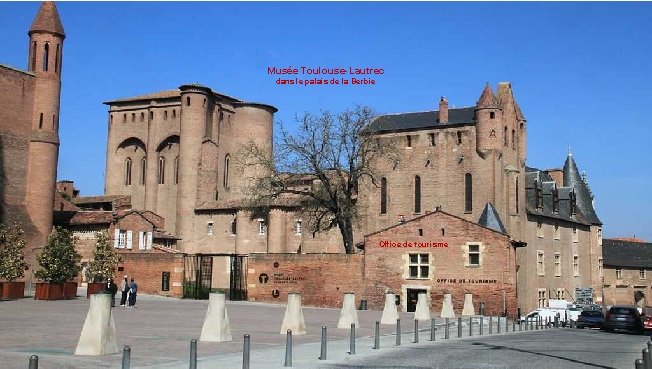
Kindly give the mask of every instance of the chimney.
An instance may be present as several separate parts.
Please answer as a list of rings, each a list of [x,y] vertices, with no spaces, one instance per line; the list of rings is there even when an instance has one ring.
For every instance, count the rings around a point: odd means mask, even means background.
[[[444,124],[448,123],[448,102],[446,98],[442,96],[440,99],[439,104],[439,122],[440,124]]]

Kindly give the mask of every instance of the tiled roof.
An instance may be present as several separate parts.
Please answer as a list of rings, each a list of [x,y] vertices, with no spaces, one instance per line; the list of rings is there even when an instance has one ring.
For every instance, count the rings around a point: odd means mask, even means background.
[[[110,202],[129,196],[127,195],[104,195],[100,196],[82,196],[71,199],[73,203],[78,205],[80,204],[97,203]]]
[[[42,4],[30,28],[29,33],[40,31],[50,32],[65,36],[65,33],[56,6],[53,1],[44,1]]]
[[[431,128],[431,129],[444,128],[452,125],[469,124],[475,124],[475,107],[464,107],[466,108],[449,109],[448,118],[448,122],[444,124],[439,124],[439,111],[434,111],[394,114],[395,115],[384,115],[377,118],[365,128],[364,133],[375,133],[397,131]]]
[[[104,224],[110,224],[113,220],[113,213],[109,211],[80,211],[76,212],[54,212],[54,224],[59,225],[81,225]]]
[[[176,98],[180,97],[180,92],[179,88],[174,90],[168,90],[147,94],[131,97],[120,98],[112,100],[106,101],[105,100],[104,104],[109,104],[113,103],[134,101],[145,100],[159,99],[172,98]]]
[[[606,266],[622,267],[641,268],[652,268],[652,243],[647,243],[623,241],[614,239],[603,239],[602,249],[603,259],[603,264]]]
[[[618,241],[622,241],[640,243],[646,243],[648,242],[639,238],[633,237],[624,237],[622,238],[610,238],[610,240]]]

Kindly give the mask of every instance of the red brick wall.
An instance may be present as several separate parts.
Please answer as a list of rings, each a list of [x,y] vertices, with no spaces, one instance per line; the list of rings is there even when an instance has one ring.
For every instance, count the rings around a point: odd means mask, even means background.
[[[182,297],[183,292],[184,260],[183,254],[147,253],[121,253],[124,270],[116,272],[116,280],[118,284],[122,279],[124,275],[128,275],[129,279],[134,278],[139,287],[138,293],[153,294],[175,297]],[[170,272],[170,291],[161,291],[162,272]]]
[[[289,292],[299,292],[302,296],[302,303],[308,306],[331,307],[342,307],[343,293],[352,292],[356,294],[356,305],[360,302],[362,292],[363,268],[363,255],[329,254],[252,254],[248,259],[247,281],[248,285],[248,300],[253,301],[260,301],[285,303]],[[259,276],[264,273],[269,277],[267,283],[260,283]],[[271,293],[275,290],[279,290],[279,295],[275,298]]]

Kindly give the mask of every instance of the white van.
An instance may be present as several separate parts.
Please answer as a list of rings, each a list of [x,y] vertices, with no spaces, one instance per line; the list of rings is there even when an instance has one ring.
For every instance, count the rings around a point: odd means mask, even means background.
[[[565,323],[569,317],[567,311],[563,309],[551,308],[540,308],[531,312],[526,315],[521,317],[521,322],[525,322],[527,318],[527,320],[532,320],[536,321],[540,318],[544,320],[548,319],[550,321],[554,322],[556,316],[558,317],[560,322]]]

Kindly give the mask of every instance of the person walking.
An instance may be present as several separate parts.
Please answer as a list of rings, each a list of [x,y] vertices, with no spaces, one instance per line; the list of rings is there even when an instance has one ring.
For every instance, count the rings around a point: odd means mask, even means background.
[[[108,278],[106,289],[107,293],[111,294],[111,307],[115,307],[115,297],[117,293],[117,285],[114,283],[112,278]]]
[[[121,296],[120,306],[125,306],[127,303],[127,297],[129,289],[128,275],[125,275],[123,281],[122,281],[120,286]]]
[[[135,278],[131,278],[131,282],[129,288],[129,307],[134,308],[135,308],[137,294],[138,286],[134,279]]]

